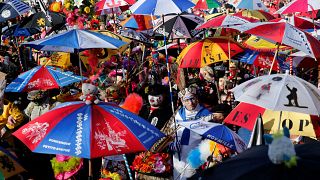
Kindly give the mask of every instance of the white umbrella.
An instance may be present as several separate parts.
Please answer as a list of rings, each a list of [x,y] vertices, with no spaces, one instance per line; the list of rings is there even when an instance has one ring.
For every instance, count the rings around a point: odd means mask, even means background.
[[[297,112],[314,115],[320,115],[320,91],[312,84],[298,77],[287,74],[274,74],[272,75],[261,76],[245,82],[237,86],[231,90],[234,94],[236,100],[239,101],[248,103],[263,107],[264,108],[272,110]]]

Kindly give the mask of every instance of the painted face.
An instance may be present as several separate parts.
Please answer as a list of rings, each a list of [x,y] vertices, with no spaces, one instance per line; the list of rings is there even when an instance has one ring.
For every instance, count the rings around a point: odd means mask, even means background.
[[[195,109],[198,104],[198,100],[197,97],[193,96],[191,97],[190,97],[186,99],[182,99],[183,107],[184,105],[186,109],[190,111]]]
[[[148,95],[148,100],[151,106],[154,107],[159,107],[163,101],[163,95]]]

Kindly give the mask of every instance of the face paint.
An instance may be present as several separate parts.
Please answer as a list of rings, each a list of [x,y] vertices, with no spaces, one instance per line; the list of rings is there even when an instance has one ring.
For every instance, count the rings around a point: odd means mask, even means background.
[[[151,106],[154,107],[159,107],[163,101],[163,95],[148,95],[148,99]]]

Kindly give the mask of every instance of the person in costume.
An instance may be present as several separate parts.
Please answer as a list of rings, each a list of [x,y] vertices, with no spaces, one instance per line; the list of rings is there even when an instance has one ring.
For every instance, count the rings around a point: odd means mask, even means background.
[[[155,85],[149,85],[147,88],[147,93],[148,103],[144,105],[140,114],[140,116],[147,120],[148,121],[154,126],[161,130],[167,121],[169,120],[173,113],[171,108],[167,100],[166,99],[166,90],[165,86],[157,84],[153,84]]]
[[[183,127],[179,127],[177,131],[177,138],[173,138],[176,140],[170,146],[171,150],[175,151],[173,157],[174,175],[174,179],[186,179],[190,177],[196,173],[196,169],[192,168],[187,161],[188,155],[190,151],[197,147],[202,140],[202,137],[199,135],[190,131],[190,130]],[[179,92],[179,96],[181,99],[183,105],[178,111],[175,117],[175,121],[190,121],[204,117],[212,114],[205,108],[199,104],[197,96],[195,87],[189,87]]]
[[[52,166],[54,173],[54,175],[55,179],[59,180],[63,180],[68,179],[74,176],[80,170],[83,165],[83,159],[81,158],[68,156],[62,155],[57,154],[51,161]]]

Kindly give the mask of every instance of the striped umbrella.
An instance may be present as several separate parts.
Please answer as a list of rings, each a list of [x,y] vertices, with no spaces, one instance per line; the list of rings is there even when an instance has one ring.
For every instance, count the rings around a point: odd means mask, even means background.
[[[275,14],[286,14],[300,12],[306,12],[313,11],[319,9],[320,9],[320,4],[319,0],[295,0],[280,8],[277,12],[276,10]]]
[[[195,9],[202,9],[204,10],[209,9],[216,8],[221,6],[221,3],[216,0],[199,0],[196,4],[194,8]]]
[[[163,35],[163,25],[165,28],[165,33],[167,37],[176,38],[191,38],[198,34],[200,31],[194,29],[198,26],[198,25],[204,22],[203,18],[197,16],[193,14],[183,13],[181,14],[168,14],[164,16],[164,20],[160,18],[156,20],[154,30],[162,33]]]
[[[19,0],[8,0],[3,3],[0,3],[0,22],[3,22],[10,19],[14,18],[23,14],[31,10],[31,7],[25,3]]]
[[[232,57],[238,53],[242,52],[244,50],[243,49],[240,44],[237,43],[227,38],[221,37],[217,37],[213,38],[207,38],[193,43],[188,46],[182,51],[177,59],[177,63],[178,63],[180,68],[200,68],[216,62],[224,61],[229,59],[228,56],[228,43],[230,43],[230,56]]]

